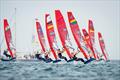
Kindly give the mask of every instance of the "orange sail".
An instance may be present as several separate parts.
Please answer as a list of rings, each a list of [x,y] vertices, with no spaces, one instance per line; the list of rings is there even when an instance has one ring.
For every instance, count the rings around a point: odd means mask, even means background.
[[[55,14],[57,27],[60,39],[64,48],[65,48],[65,50],[67,53],[70,59],[71,57],[72,59],[72,56],[69,50],[66,46],[66,40],[70,41],[69,40],[69,36],[66,26],[64,19],[60,11],[61,10],[55,10]]]
[[[56,39],[53,25],[52,21],[49,14],[46,14],[45,17],[46,28],[47,36],[50,47],[51,50],[53,54],[55,59],[57,59],[57,56],[55,51],[53,47],[54,46],[53,43],[57,44],[56,41]]]

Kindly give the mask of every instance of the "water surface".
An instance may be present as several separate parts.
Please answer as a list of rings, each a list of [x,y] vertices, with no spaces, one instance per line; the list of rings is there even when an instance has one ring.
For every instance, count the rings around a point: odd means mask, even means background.
[[[120,61],[115,60],[113,61],[112,61],[104,63],[105,62],[97,63],[92,63],[84,65],[85,64],[77,64],[71,63],[57,64],[49,63],[51,64],[44,63],[37,61],[24,61],[8,62],[0,62],[0,80],[57,80],[55,79],[60,80],[119,80],[120,78]]]

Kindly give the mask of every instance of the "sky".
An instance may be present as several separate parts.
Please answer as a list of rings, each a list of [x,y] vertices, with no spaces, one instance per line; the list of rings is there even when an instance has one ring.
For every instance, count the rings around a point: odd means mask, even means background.
[[[42,27],[46,41],[47,46],[48,44],[45,28],[45,14],[48,13],[51,15],[51,18],[53,22],[57,39],[59,47],[60,46],[62,46],[59,38],[56,26],[55,13],[54,11],[59,9],[63,15],[64,18],[68,29],[71,41],[74,46],[72,47],[76,48],[77,47],[69,26],[67,15],[67,11],[72,11],[72,12],[78,23],[81,31],[84,27],[87,31],[88,29],[88,20],[90,19],[93,21],[95,30],[96,47],[99,52],[101,52],[99,45],[98,40],[97,32],[101,32],[103,36],[106,47],[106,49],[109,55],[110,59],[118,59],[120,60],[120,36],[120,1],[118,0],[58,0],[60,1],[52,0],[0,0],[0,39],[1,49],[4,50],[5,48],[5,43],[3,29],[3,19],[6,18],[7,18],[12,31],[13,42],[15,43],[17,52],[25,52],[24,54],[28,53],[33,51],[33,47],[32,40],[33,35],[35,35],[36,42],[38,40],[35,27],[35,19],[36,17],[39,21]],[[37,44],[38,48],[41,45]],[[46,47],[49,48],[49,46]],[[15,10],[16,7],[16,12]]]

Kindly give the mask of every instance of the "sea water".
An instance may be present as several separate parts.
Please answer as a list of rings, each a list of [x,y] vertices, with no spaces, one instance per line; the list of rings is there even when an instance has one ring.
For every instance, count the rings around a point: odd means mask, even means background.
[[[0,62],[0,80],[120,80],[120,61],[118,60],[111,60],[110,62],[106,62],[85,64],[81,64],[67,63],[60,64],[50,63],[42,63],[39,61],[23,61],[7,62]]]

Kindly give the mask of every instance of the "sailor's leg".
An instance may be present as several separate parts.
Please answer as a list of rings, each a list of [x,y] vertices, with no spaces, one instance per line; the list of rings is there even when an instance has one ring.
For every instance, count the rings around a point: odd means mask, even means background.
[[[37,57],[37,59],[41,60],[46,61],[46,59],[41,57]]]
[[[54,61],[50,58],[44,60],[46,61],[44,62],[48,63]]]
[[[90,58],[90,59],[84,62],[84,64],[91,63],[89,62],[96,60],[94,58]]]
[[[61,59],[65,59],[63,60],[67,61],[67,58],[63,56],[61,56]]]
[[[63,60],[67,61],[67,58],[61,55],[59,55],[57,56],[61,59],[65,59]]]
[[[50,61],[48,62],[54,61],[50,58],[46,60]]]

